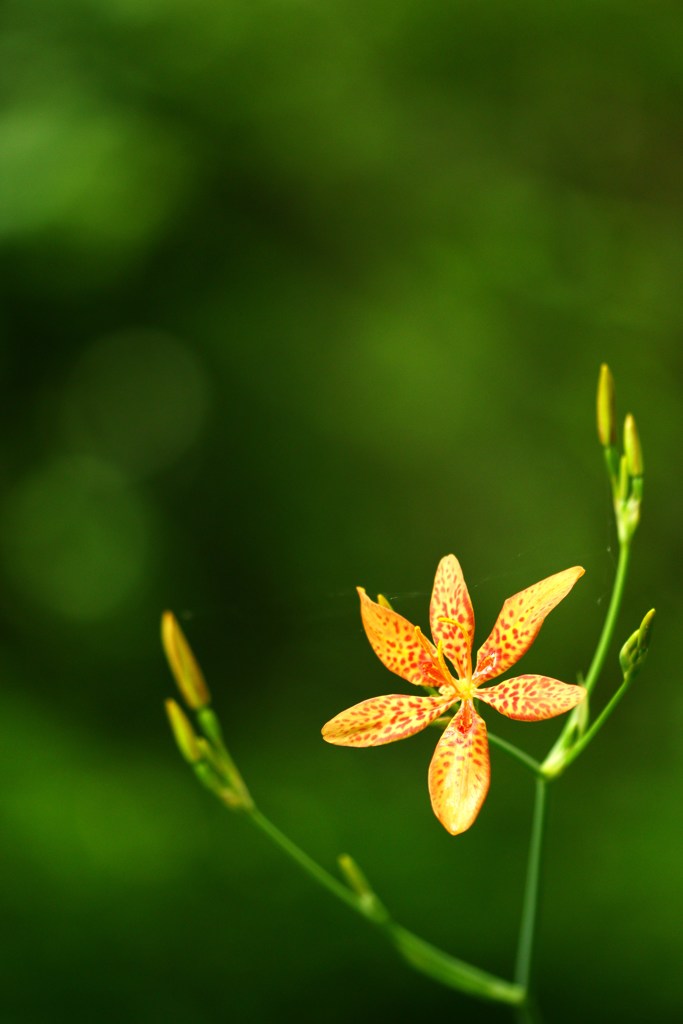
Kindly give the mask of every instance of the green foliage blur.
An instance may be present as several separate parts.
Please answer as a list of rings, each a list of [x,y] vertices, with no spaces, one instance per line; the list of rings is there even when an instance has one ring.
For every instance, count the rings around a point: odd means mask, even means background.
[[[593,414],[598,365],[607,360],[615,374],[620,415],[635,412],[645,451],[645,501],[619,637],[625,640],[653,604],[659,610],[649,662],[606,730],[554,789],[537,972],[549,1021],[680,1021],[683,692],[680,684],[681,438],[683,207],[683,17],[679,5],[587,0],[566,4],[328,0],[6,0],[0,15],[0,255],[2,274],[0,560],[2,617],[1,1018],[9,1024],[189,1022],[366,1021],[452,1014],[476,1023],[511,1019],[404,969],[380,939],[199,788],[172,745],[161,703],[173,690],[158,638],[160,611],[173,608],[203,665],[236,760],[262,810],[325,865],[351,852],[399,921],[458,956],[511,977],[531,810],[532,778],[494,749],[491,792],[475,828],[453,840],[430,812],[425,778],[436,734],[367,752],[327,747],[319,727],[352,702],[397,689],[362,635],[354,586],[385,592],[403,614],[423,625],[437,559],[453,550],[467,573],[482,643],[506,595],[575,563],[588,572],[550,619],[522,666],[570,681],[589,663],[609,594],[617,545]],[[495,730],[540,757],[558,734],[558,723],[511,724],[496,716]],[[617,644],[595,699],[599,707],[618,682]]]

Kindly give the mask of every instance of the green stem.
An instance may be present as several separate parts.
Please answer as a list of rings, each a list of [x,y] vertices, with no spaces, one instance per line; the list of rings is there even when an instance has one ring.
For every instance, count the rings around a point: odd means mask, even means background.
[[[209,707],[205,707],[197,711],[197,719],[202,730],[212,746],[216,761],[216,765],[224,775],[227,786],[233,791],[239,803],[247,809],[253,808],[253,802],[245,783],[224,742],[220,722],[214,711]]]
[[[542,1018],[534,1002],[526,1002],[517,1008],[517,1018],[518,1024],[542,1024]]]
[[[548,782],[540,776],[536,782],[534,809],[521,921],[515,971],[515,981],[526,993],[527,1020],[529,1016],[529,996],[534,942],[538,913],[540,872],[545,825],[547,788]]]
[[[623,597],[630,561],[630,541],[620,541],[617,567],[607,612],[593,658],[583,683],[589,695],[595,686],[603,668],[612,642]],[[567,754],[568,749],[575,749],[576,725],[574,717],[570,716],[557,740],[540,766],[541,773],[548,779],[554,778],[562,772],[575,755],[568,759]],[[580,750],[587,744],[581,740]],[[604,720],[602,714],[598,720]]]
[[[488,738],[491,744],[506,752],[507,753],[530,770],[537,776],[541,776],[542,772],[540,763],[520,749],[502,738],[488,731]]]
[[[594,687],[602,670],[611,643],[623,597],[630,559],[630,542],[620,542],[617,568],[608,610],[593,658],[583,684],[590,693]]]
[[[293,842],[254,806],[244,808],[251,822],[313,879],[352,909],[380,928],[404,959],[416,969],[447,986],[472,995],[516,1007],[522,1004],[526,993],[519,986],[473,966],[438,949],[392,920],[388,912],[371,890],[361,896],[340,882]]]
[[[580,739],[573,744],[564,756],[563,769],[572,763],[592,740],[618,705],[632,682],[629,674],[623,681],[621,685],[599,715]]]
[[[311,858],[308,854],[295,844],[255,807],[247,811],[249,817],[253,824],[258,828],[290,858],[295,862],[318,883],[343,902],[364,916],[373,919],[373,915],[359,897]]]

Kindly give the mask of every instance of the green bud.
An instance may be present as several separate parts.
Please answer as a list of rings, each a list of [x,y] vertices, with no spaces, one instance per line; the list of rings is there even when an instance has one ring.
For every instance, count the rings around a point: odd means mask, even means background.
[[[632,414],[628,414],[625,419],[624,426],[624,450],[627,464],[628,472],[631,477],[641,477],[643,474],[643,464],[642,449],[636,425],[635,420]]]
[[[615,386],[612,374],[607,364],[601,364],[597,394],[597,429],[600,442],[603,447],[613,446],[616,442]]]
[[[253,802],[239,771],[225,745],[219,720],[211,708],[206,707],[197,712],[197,720],[208,740],[201,739],[198,741],[200,748],[206,759],[223,781],[218,795],[232,808],[242,807],[248,810],[253,808]]]
[[[651,637],[653,620],[655,613],[655,609],[651,609],[644,617],[639,628],[629,637],[621,649],[619,656],[620,666],[625,677],[632,676],[642,668],[648,652]]]
[[[202,760],[194,765],[194,770],[198,779],[203,786],[229,806],[234,807],[236,798],[230,789],[226,786],[224,781],[209,762]]]
[[[338,858],[338,864],[349,886],[359,898],[362,907],[365,913],[374,920],[379,922],[388,919],[388,914],[357,864],[349,854],[341,854]]]
[[[372,897],[374,894],[367,880],[355,861],[349,854],[342,854],[338,856],[338,864],[348,884],[361,898]]]
[[[622,502],[626,502],[629,496],[630,488],[630,481],[628,469],[628,464],[626,455],[622,455],[619,462],[619,472],[617,490],[618,499]]]
[[[645,652],[648,650],[651,638],[653,620],[655,615],[655,610],[653,607],[644,617],[638,630],[638,645],[641,650]]]

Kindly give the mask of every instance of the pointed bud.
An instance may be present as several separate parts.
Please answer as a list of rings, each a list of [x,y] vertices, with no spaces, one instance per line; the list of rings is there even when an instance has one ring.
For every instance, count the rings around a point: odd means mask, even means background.
[[[628,472],[631,477],[639,477],[643,475],[643,463],[642,450],[638,433],[634,417],[630,413],[625,417],[624,428],[624,450],[627,462]]]
[[[235,806],[234,802],[235,798],[231,790],[227,787],[222,779],[216,772],[212,765],[204,760],[202,760],[193,766],[196,776],[203,786],[224,802],[231,807]]]
[[[639,628],[628,639],[620,651],[619,660],[622,671],[625,677],[633,676],[641,669],[647,656],[651,636],[653,619],[656,611],[652,608],[644,617]]]
[[[630,488],[630,482],[627,459],[625,454],[621,456],[619,463],[619,471],[617,487],[617,497],[622,502],[626,502],[629,496]]]
[[[359,897],[363,898],[372,897],[374,894],[367,880],[355,861],[349,854],[340,854],[338,857],[338,864],[349,885],[356,893]]]
[[[378,594],[377,603],[381,606],[389,610],[394,610],[389,600],[382,594]]]
[[[349,854],[341,854],[338,858],[338,864],[349,886],[359,898],[363,911],[374,920],[379,922],[388,919],[388,914],[357,864]]]
[[[182,696],[189,707],[196,710],[206,707],[210,701],[210,695],[200,668],[184,635],[173,613],[167,610],[162,617],[162,642],[169,665]]]
[[[197,712],[198,722],[209,742],[207,744],[202,738],[198,741],[200,749],[224,781],[222,785],[222,790],[228,789],[233,795],[233,802],[229,805],[234,807],[239,806],[248,810],[253,808],[254,804],[242,777],[224,742],[220,722],[211,707],[205,707]],[[229,800],[221,790],[220,797]]]
[[[633,667],[637,647],[638,630],[627,639],[623,645],[619,654],[619,661],[622,672],[626,677]]]
[[[644,617],[639,628],[638,635],[638,645],[641,650],[645,652],[648,650],[651,638],[653,620],[655,615],[655,609],[651,609]]]
[[[169,722],[177,745],[184,759],[191,764],[196,764],[203,758],[199,746],[198,739],[193,730],[190,722],[183,710],[174,700],[168,698],[165,702],[165,707]]]
[[[601,364],[597,394],[597,429],[600,442],[603,447],[613,446],[616,442],[615,390],[613,377],[607,364]]]
[[[201,759],[211,766],[218,777],[222,778],[224,774],[216,753],[210,743],[202,736],[198,736],[196,739],[197,746]]]

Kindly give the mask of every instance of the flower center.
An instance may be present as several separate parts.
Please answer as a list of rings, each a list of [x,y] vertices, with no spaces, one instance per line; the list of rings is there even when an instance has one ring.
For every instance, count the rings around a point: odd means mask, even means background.
[[[459,695],[465,700],[471,700],[474,695],[477,688],[470,675],[457,681],[456,685]]]
[[[439,616],[438,621],[451,626],[457,630],[464,644],[463,656],[456,664],[456,668],[459,673],[463,667],[469,673],[464,681],[471,678],[472,673],[471,662],[471,645],[472,639],[461,623],[454,618],[446,616]]]
[[[476,687],[472,680],[471,674],[463,679],[453,677],[446,663],[443,653],[443,641],[440,640],[437,647],[437,659],[439,667],[446,680],[446,685],[439,690],[445,695],[449,693],[455,693],[459,697],[465,700],[471,699]]]
[[[452,696],[459,699],[467,700],[471,699],[477,686],[473,681],[471,673],[463,678],[457,678],[453,676],[446,662],[443,652],[443,643],[441,639],[437,645],[435,657],[433,648],[420,629],[416,625],[415,634],[425,651],[421,658],[423,675],[426,684],[436,687],[440,694],[445,697]]]

